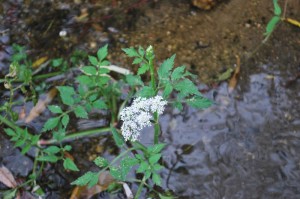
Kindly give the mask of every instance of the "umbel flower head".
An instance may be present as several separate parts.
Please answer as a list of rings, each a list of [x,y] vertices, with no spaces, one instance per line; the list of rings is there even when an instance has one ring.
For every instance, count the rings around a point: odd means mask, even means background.
[[[135,99],[134,100],[131,106],[125,108],[121,111],[120,116],[121,120],[123,120],[123,124],[121,128],[122,134],[125,140],[135,141],[139,138],[140,132],[144,127],[151,126],[151,124],[150,120],[152,119],[153,113],[157,112],[158,114],[162,114],[164,110],[164,106],[168,103],[160,96],[156,96],[148,99],[139,97]]]

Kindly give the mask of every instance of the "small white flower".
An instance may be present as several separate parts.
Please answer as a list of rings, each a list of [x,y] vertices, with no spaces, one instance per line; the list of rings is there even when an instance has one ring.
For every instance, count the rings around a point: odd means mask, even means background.
[[[130,107],[127,107],[122,110],[120,114],[121,120],[123,120],[123,124],[121,128],[122,134],[125,140],[135,141],[139,138],[140,132],[144,127],[151,126],[151,122],[150,121],[152,118],[153,113],[157,112],[158,114],[162,114],[164,110],[164,108],[167,103],[161,96],[157,96],[148,99],[144,98],[140,98],[140,97],[135,99]]]

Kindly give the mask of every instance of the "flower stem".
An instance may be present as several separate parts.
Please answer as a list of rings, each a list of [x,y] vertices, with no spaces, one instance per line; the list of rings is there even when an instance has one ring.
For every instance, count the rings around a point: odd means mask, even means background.
[[[154,122],[155,120],[154,128],[155,132],[154,133],[154,144],[158,144],[159,141],[160,127],[158,120],[159,120],[159,116],[157,112],[155,112],[154,115]]]
[[[155,92],[156,88],[156,84],[155,75],[155,70],[153,62],[153,59],[150,59],[149,62],[150,69],[151,83],[152,88]]]

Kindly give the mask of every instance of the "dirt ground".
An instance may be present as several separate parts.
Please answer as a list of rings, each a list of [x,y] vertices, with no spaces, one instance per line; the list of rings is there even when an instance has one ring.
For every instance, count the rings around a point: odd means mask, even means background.
[[[296,70],[299,63],[299,53],[290,49],[300,49],[300,41],[299,37],[300,29],[289,24],[281,23],[267,43],[261,47],[266,25],[273,14],[273,6],[272,1],[265,1],[255,0],[251,1],[237,0],[232,0],[219,3],[211,10],[206,11],[193,7],[186,1],[165,1],[159,1],[151,8],[147,8],[142,16],[138,18],[134,30],[128,31],[122,35],[129,43],[117,43],[117,49],[124,47],[142,45],[142,46],[153,45],[157,55],[157,60],[162,60],[176,53],[177,55],[176,63],[179,65],[185,64],[194,72],[198,73],[202,81],[209,82],[219,74],[230,67],[234,67],[236,62],[235,56],[238,55],[245,60],[249,58],[256,58],[254,62],[267,61],[283,66],[291,70]],[[298,0],[289,0],[286,16],[300,20],[300,8]],[[123,62],[124,57],[119,58],[119,55],[112,55],[113,60],[119,60]],[[279,1],[280,5],[283,7],[285,1]],[[242,67],[247,67],[245,62],[242,62]],[[254,55],[251,52],[257,51]]]

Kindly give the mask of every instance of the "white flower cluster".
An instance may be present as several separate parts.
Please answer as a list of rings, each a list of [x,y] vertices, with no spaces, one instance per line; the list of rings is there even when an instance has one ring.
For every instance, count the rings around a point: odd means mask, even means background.
[[[120,114],[121,120],[123,120],[123,124],[121,128],[122,134],[125,140],[135,141],[139,138],[140,132],[144,127],[151,126],[151,124],[150,120],[152,117],[153,113],[157,112],[158,114],[162,114],[164,110],[164,106],[168,103],[160,96],[156,96],[148,99],[144,98],[137,98],[133,101],[132,105],[123,109]]]

